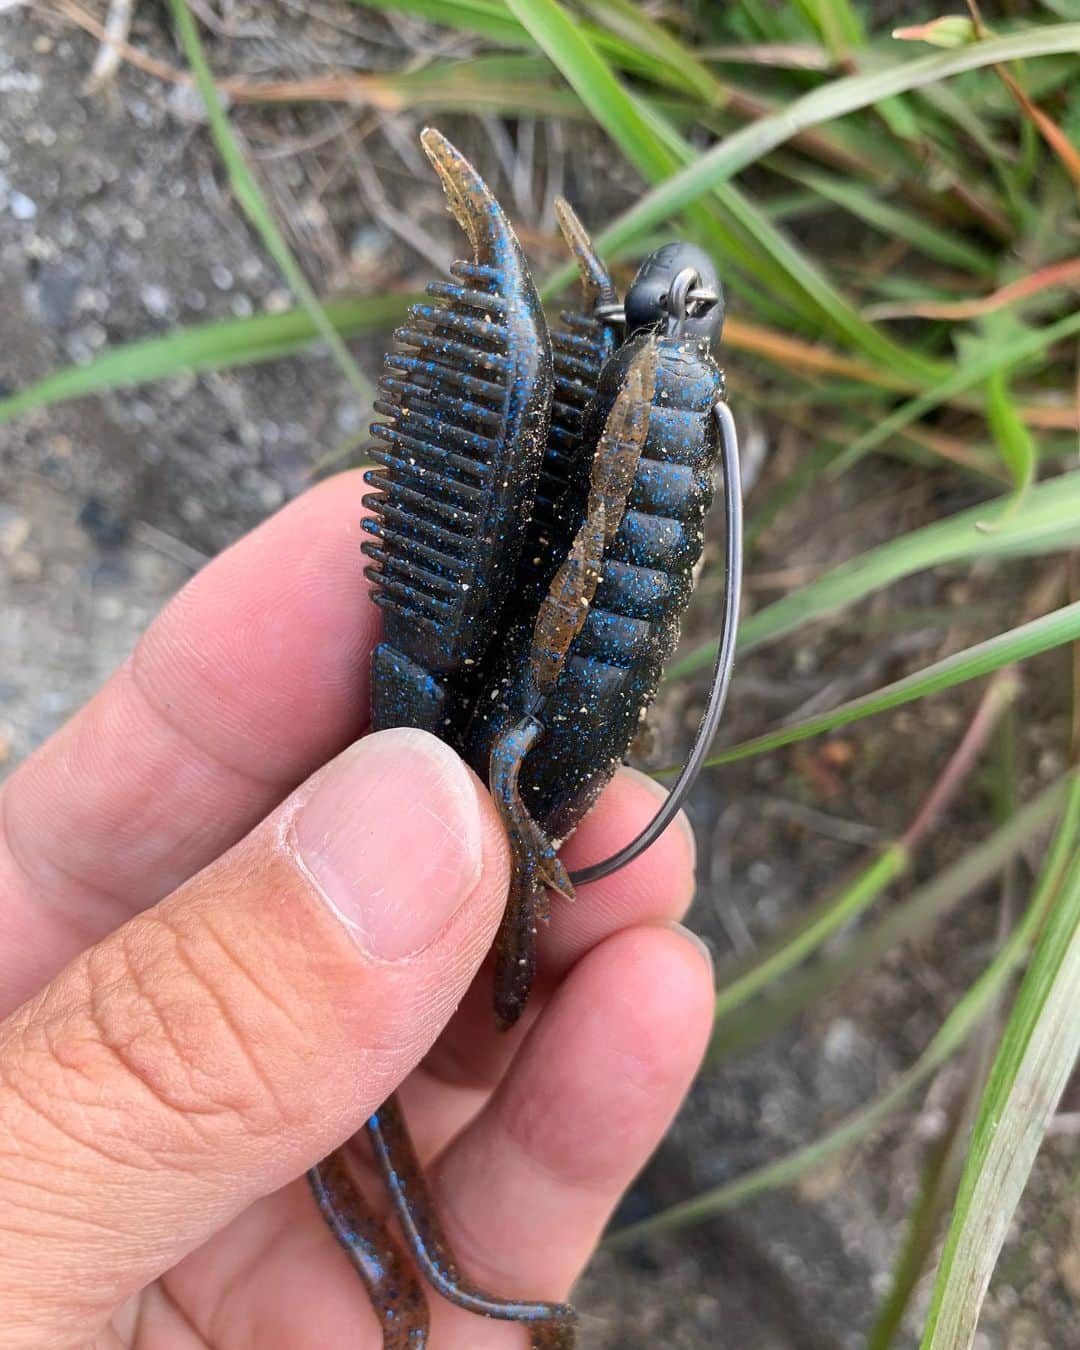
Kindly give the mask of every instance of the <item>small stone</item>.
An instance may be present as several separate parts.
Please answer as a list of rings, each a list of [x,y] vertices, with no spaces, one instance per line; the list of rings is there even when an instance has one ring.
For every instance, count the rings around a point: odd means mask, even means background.
[[[38,208],[35,202],[23,193],[16,191],[12,191],[9,198],[9,209],[13,217],[19,221],[30,221],[36,217]]]
[[[31,527],[27,518],[5,510],[0,516],[0,551],[6,558],[12,558],[20,550],[30,535]]]
[[[258,489],[258,498],[260,506],[266,511],[272,511],[281,506],[285,498],[285,492],[282,484],[273,479],[265,478],[261,482]]]
[[[800,675],[812,674],[818,669],[819,657],[817,652],[813,647],[804,646],[796,649],[794,660],[795,669]]]
[[[43,568],[40,558],[36,555],[26,550],[20,550],[11,557],[10,572],[13,581],[35,581],[41,577]]]
[[[170,113],[180,122],[190,125],[204,124],[207,119],[205,104],[200,93],[192,85],[178,84],[171,88],[166,99],[166,103]]]
[[[117,547],[126,541],[129,525],[128,521],[99,496],[91,495],[86,500],[77,518],[78,525],[99,547],[108,548]]]
[[[107,344],[108,338],[107,330],[99,323],[92,321],[83,325],[79,332],[83,341],[91,351],[99,350]]]
[[[140,300],[144,308],[153,318],[166,318],[170,316],[173,306],[171,295],[166,288],[149,282],[140,289]]]
[[[850,1059],[855,1052],[859,1040],[856,1026],[850,1019],[842,1018],[832,1023],[826,1033],[823,1046],[825,1058],[832,1063],[843,1063]]]

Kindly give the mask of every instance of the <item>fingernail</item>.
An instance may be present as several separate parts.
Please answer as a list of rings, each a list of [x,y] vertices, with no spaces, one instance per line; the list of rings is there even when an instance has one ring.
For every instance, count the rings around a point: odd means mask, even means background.
[[[333,762],[296,818],[292,832],[299,861],[327,903],[366,952],[385,961],[403,960],[430,945],[477,886],[482,870],[482,827],[479,801],[469,771],[449,747],[427,733],[409,728],[378,732],[357,743]]]
[[[663,925],[680,936],[699,952],[708,966],[711,981],[715,987],[715,964],[712,950],[705,939],[677,921],[666,921]]]

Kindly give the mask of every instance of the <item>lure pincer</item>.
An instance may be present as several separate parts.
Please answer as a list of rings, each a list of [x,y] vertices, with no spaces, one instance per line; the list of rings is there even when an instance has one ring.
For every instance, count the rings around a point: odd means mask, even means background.
[[[399,348],[388,355],[376,410],[391,419],[372,428],[385,447],[371,451],[381,468],[369,472],[368,481],[377,490],[364,500],[374,513],[363,525],[375,538],[365,545],[375,601],[383,610],[384,637],[373,658],[373,727],[417,726],[456,744],[473,686],[513,584],[548,436],[553,374],[548,328],[531,275],[511,226],[480,176],[440,132],[427,128],[421,142],[442,181],[453,213],[472,243],[473,260],[452,265],[453,282],[428,285],[428,301],[415,305],[395,336]]]

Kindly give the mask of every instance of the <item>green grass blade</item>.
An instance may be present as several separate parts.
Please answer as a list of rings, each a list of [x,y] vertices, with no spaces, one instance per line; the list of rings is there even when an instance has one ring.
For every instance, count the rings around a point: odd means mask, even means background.
[[[843,77],[821,86],[791,102],[773,117],[763,118],[735,132],[649,192],[598,236],[595,242],[602,250],[621,246],[655,227],[790,139],[796,133],[874,105],[891,96],[904,93],[974,69],[1028,57],[1074,52],[1080,48],[1080,23],[1062,23],[1029,28],[952,51],[937,52],[866,73]]]
[[[787,933],[781,942],[763,952],[756,953],[753,963],[741,974],[722,984],[717,993],[714,1013],[717,1019],[730,1015],[733,1011],[802,961],[840,927],[852,921],[872,905],[908,866],[909,854],[904,844],[894,843],[888,847],[836,895],[827,897],[824,903],[815,905],[794,934]]]
[[[862,186],[839,176],[803,170],[786,163],[781,170],[784,176],[809,188],[817,198],[833,202],[889,237],[905,240],[927,257],[950,267],[957,267],[983,278],[995,268],[997,262],[988,252],[965,239],[956,231],[937,227],[915,212],[898,207],[883,198],[880,188]]]
[[[597,49],[579,27],[554,0],[507,0],[507,6],[572,87],[595,118],[643,175],[649,178],[662,177],[671,170],[674,158],[659,138],[632,96],[621,85]]]
[[[364,0],[364,7],[403,13],[434,23],[477,34],[498,43],[514,47],[531,45],[527,34],[509,13],[501,0]]]
[[[921,1278],[936,1250],[939,1229],[954,1196],[963,1167],[967,1130],[970,1124],[968,1111],[956,1106],[951,1113],[944,1134],[931,1143],[922,1171],[919,1194],[907,1217],[905,1234],[894,1261],[889,1291],[879,1306],[867,1338],[865,1350],[892,1350],[899,1342],[905,1318]]]
[[[374,397],[374,389],[354,362],[343,340],[329,319],[277,226],[233,133],[217,90],[187,0],[169,0],[174,21],[196,85],[205,105],[210,131],[226,169],[236,198],[296,297],[310,316],[320,336],[330,349],[347,381],[364,405],[370,404]]]
[[[873,692],[847,702],[834,709],[725,749],[705,761],[706,767],[715,767],[763,754],[929,696],[1080,639],[1080,602],[1075,602],[1035,620],[956,653]]]
[[[896,945],[924,933],[974,890],[986,883],[1050,827],[1061,812],[1067,780],[1063,778],[1050,785],[989,836],[854,937],[842,950],[825,958],[777,986],[764,989],[758,998],[717,1021],[709,1055],[713,1059],[742,1053],[766,1039],[849,978],[874,964]]]
[[[1035,442],[1029,430],[1020,417],[1009,391],[1004,371],[999,369],[994,372],[987,381],[987,421],[1002,459],[1013,481],[1016,492],[1015,500],[1019,502],[1034,480],[1038,457]]]
[[[633,0],[585,0],[585,7],[596,16],[602,26],[639,50],[648,54],[667,68],[669,80],[679,80],[678,87],[691,93],[700,101],[712,107],[723,107],[729,100],[729,90],[709,67],[688,47]]]
[[[209,322],[108,349],[85,366],[71,366],[49,375],[0,402],[0,425],[34,409],[121,387],[131,387],[169,378],[181,373],[232,367],[288,356],[308,346],[322,334],[308,311],[296,309],[277,314]],[[322,310],[335,330],[348,338],[386,330],[398,322],[416,296],[394,294],[372,298],[348,299],[327,302]]]
[[[1061,881],[1062,862],[1073,861],[1080,818],[1080,779],[1072,775],[1069,803],[1023,920],[987,968],[959,1000],[921,1056],[886,1092],[818,1139],[784,1157],[638,1223],[625,1227],[605,1240],[606,1247],[621,1248],[652,1234],[698,1222],[764,1193],[789,1185],[870,1134],[902,1104],[909,1094],[932,1077],[966,1041],[992,1007],[1025,957]],[[1080,857],[1073,862],[1074,870],[1080,870]],[[954,1342],[947,1350],[954,1350],[960,1343]],[[945,1350],[945,1342],[934,1350]]]
[[[1011,498],[999,499],[911,532],[843,564],[747,618],[740,628],[740,651],[744,653],[787,635],[808,623],[827,617],[904,577],[923,570],[966,559],[1040,555],[1076,546],[1080,515],[1080,470],[1040,483],[1027,493],[1018,510],[1011,510]],[[669,668],[668,678],[678,678],[712,666],[716,651],[715,642],[702,645]]]
[[[374,77],[362,76],[359,80],[379,80],[370,102],[396,112],[405,108],[435,111],[462,111],[477,114],[488,111],[520,116],[529,113],[571,119],[584,118],[585,110],[575,95],[561,84],[556,88],[550,63],[538,55],[516,54],[432,63],[416,69]],[[326,96],[314,81],[313,91],[303,95],[303,101],[318,101]],[[296,85],[303,92],[303,80]]]
[[[999,720],[1006,714],[1016,695],[1019,680],[1012,670],[991,682],[968,729],[925,802],[919,807],[905,833],[887,844],[869,864],[861,867],[833,893],[829,892],[809,906],[731,973],[721,971],[721,983],[715,1003],[715,1020],[728,1018],[744,1003],[771,986],[819,948],[840,928],[850,924],[878,901],[895,880],[907,871],[912,857],[971,768],[970,757],[977,754]]]
[[[1005,1028],[974,1127],[972,1141],[937,1276],[930,1312],[921,1344],[923,1350],[966,1350],[973,1343],[982,1302],[1010,1223],[1044,1135],[1080,1053],[1080,854],[1074,855]]]
[[[862,24],[847,0],[795,0],[795,8],[800,11],[820,36],[834,63],[840,64],[847,60],[853,47],[861,46],[865,40]]]
[[[512,10],[595,117],[643,176],[651,180],[667,178],[679,165],[698,161],[695,150],[649,106],[638,100],[620,84],[595,46],[554,0],[506,0]],[[724,214],[736,221],[744,236],[741,251],[743,264],[747,246],[767,258],[772,274],[756,269],[761,280],[774,281],[777,272],[782,283],[810,301],[812,318],[874,357],[916,377],[921,383],[940,374],[938,367],[892,341],[860,315],[795,244],[774,227],[768,216],[732,185],[718,180],[710,192]],[[725,256],[740,242],[731,238],[730,228],[720,235],[712,218],[691,212],[691,221],[718,255]],[[545,296],[561,289],[573,272],[564,268],[541,289]]]
[[[515,48],[532,48],[535,44],[529,33],[509,10],[503,0],[352,0],[365,7],[404,13],[455,29],[471,32],[504,46]],[[685,89],[685,84],[679,84],[667,63],[658,59],[648,49],[582,19],[579,25],[593,43],[622,68],[674,88]]]
[[[962,364],[950,375],[922,394],[904,404],[879,422],[876,426],[857,438],[831,467],[830,474],[838,474],[848,469],[867,453],[923,415],[960,394],[1043,353],[1052,345],[1080,333],[1080,313],[1074,313],[1046,327],[1028,332],[1001,344],[981,344],[972,358]]]

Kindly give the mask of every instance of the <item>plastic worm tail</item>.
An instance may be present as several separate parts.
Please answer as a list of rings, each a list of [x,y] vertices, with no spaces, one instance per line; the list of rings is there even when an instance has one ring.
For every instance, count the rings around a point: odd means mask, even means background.
[[[343,1147],[308,1172],[309,1183],[324,1218],[364,1282],[374,1310],[382,1325],[384,1350],[424,1350],[428,1343],[429,1317],[425,1294],[404,1252],[391,1235],[386,1224],[375,1215],[356,1188],[347,1168],[346,1151]]]
[[[487,1294],[461,1275],[432,1203],[430,1193],[396,1097],[392,1097],[369,1119],[367,1130],[380,1168],[386,1180],[393,1205],[408,1246],[425,1278],[444,1298],[473,1313],[490,1318],[518,1321],[529,1325],[533,1350],[572,1350],[576,1314],[571,1306],[563,1304],[499,1299]]]

